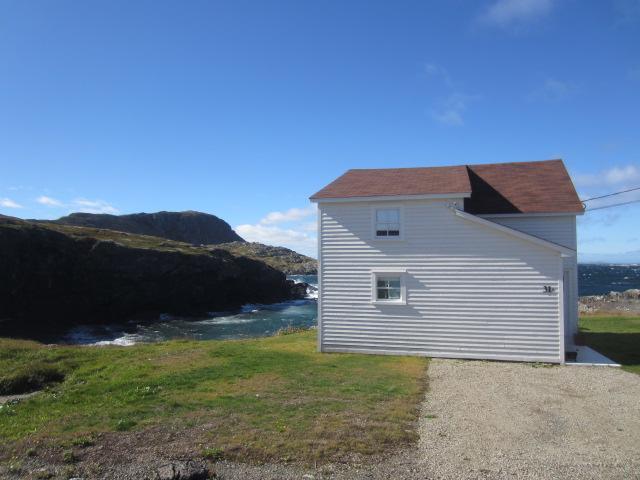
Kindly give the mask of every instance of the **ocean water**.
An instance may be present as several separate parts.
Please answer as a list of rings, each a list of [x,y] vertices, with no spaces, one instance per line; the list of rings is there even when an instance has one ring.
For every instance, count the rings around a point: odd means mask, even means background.
[[[178,338],[204,340],[250,338],[274,335],[278,330],[289,327],[309,328],[317,324],[317,276],[289,276],[293,281],[310,283],[306,299],[267,305],[246,305],[238,311],[230,312],[212,312],[204,318],[190,318],[162,315],[158,321],[150,322],[134,322],[123,325],[89,326],[77,326],[57,338],[51,339],[52,343],[65,343],[91,345],[132,345],[142,342],[152,342]],[[604,294],[614,290],[621,291],[632,288],[640,288],[640,265],[616,265],[580,264],[578,270],[580,295]]]
[[[611,264],[578,264],[578,288],[580,296],[605,294],[611,291],[622,291],[630,289],[640,289],[640,264],[615,265]]]
[[[171,339],[191,339],[200,340],[254,338],[274,335],[278,330],[290,327],[305,328],[315,326],[317,321],[317,276],[305,276],[298,275],[288,277],[297,282],[309,282],[306,299],[267,305],[245,305],[239,311],[227,312],[212,312],[204,318],[182,317],[163,314],[158,321],[148,322],[132,322],[122,325],[77,326],[55,338],[47,339],[52,343],[59,343],[93,345],[118,345],[127,346],[142,342],[153,342]]]

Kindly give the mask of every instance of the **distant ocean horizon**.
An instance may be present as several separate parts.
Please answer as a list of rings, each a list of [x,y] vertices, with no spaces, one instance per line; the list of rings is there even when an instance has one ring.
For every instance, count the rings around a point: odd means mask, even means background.
[[[624,291],[630,289],[640,289],[640,264],[636,263],[622,264],[592,263],[578,263],[578,288],[580,296],[605,294],[611,291]]]

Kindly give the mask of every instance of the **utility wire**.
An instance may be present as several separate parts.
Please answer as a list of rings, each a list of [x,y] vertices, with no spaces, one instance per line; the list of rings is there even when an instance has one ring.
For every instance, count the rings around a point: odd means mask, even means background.
[[[612,193],[596,197],[588,198],[590,199],[581,200],[583,203],[586,202],[593,200],[605,198],[616,195],[633,191],[640,190],[640,187],[636,187],[630,189]]]
[[[637,200],[633,200],[626,202],[615,204],[598,207],[585,209],[585,213],[587,212],[604,209],[609,208],[626,205],[635,203],[640,202],[640,199],[635,199]]]

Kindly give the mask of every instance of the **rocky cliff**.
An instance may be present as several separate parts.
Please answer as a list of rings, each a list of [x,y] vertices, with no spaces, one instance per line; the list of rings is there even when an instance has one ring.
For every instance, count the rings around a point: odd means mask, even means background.
[[[161,211],[154,213],[142,213],[123,215],[95,214],[87,213],[74,213],[56,220],[44,222],[67,225],[107,229],[137,234],[154,236],[199,245],[216,244],[230,242],[240,242],[244,241],[225,221],[213,215],[194,211],[172,212]]]
[[[186,315],[235,308],[247,303],[271,303],[304,296],[304,289],[287,280],[284,274],[260,261],[236,255],[213,246],[201,247],[159,238],[91,228],[29,222],[7,217],[0,217],[0,321],[0,329],[9,325],[58,326],[62,323],[92,323],[120,320],[137,315],[154,315],[164,312]]]
[[[217,246],[232,253],[263,261],[269,265],[289,275],[315,275],[317,272],[317,260],[283,247],[278,247],[270,246],[254,242],[234,242],[219,245]]]

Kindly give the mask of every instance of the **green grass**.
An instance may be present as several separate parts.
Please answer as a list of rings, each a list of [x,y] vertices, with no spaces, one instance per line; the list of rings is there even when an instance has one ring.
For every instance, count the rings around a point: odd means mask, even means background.
[[[377,454],[416,440],[415,423],[425,384],[427,360],[421,358],[343,354],[320,354],[315,351],[315,331],[268,338],[242,341],[178,341],[123,347],[44,346],[35,342],[0,339],[0,380],[34,366],[46,365],[65,375],[62,383],[50,385],[43,393],[0,409],[0,450],[15,452],[20,448],[27,449],[43,442],[55,445],[75,445],[97,441],[102,432],[115,432],[119,435],[129,435],[134,431],[157,428],[178,429],[206,425],[204,455],[256,461],[290,459],[307,462],[339,459],[348,453]]]
[[[640,317],[624,316],[582,316],[580,320],[580,341],[622,365],[623,369],[640,375]]]

